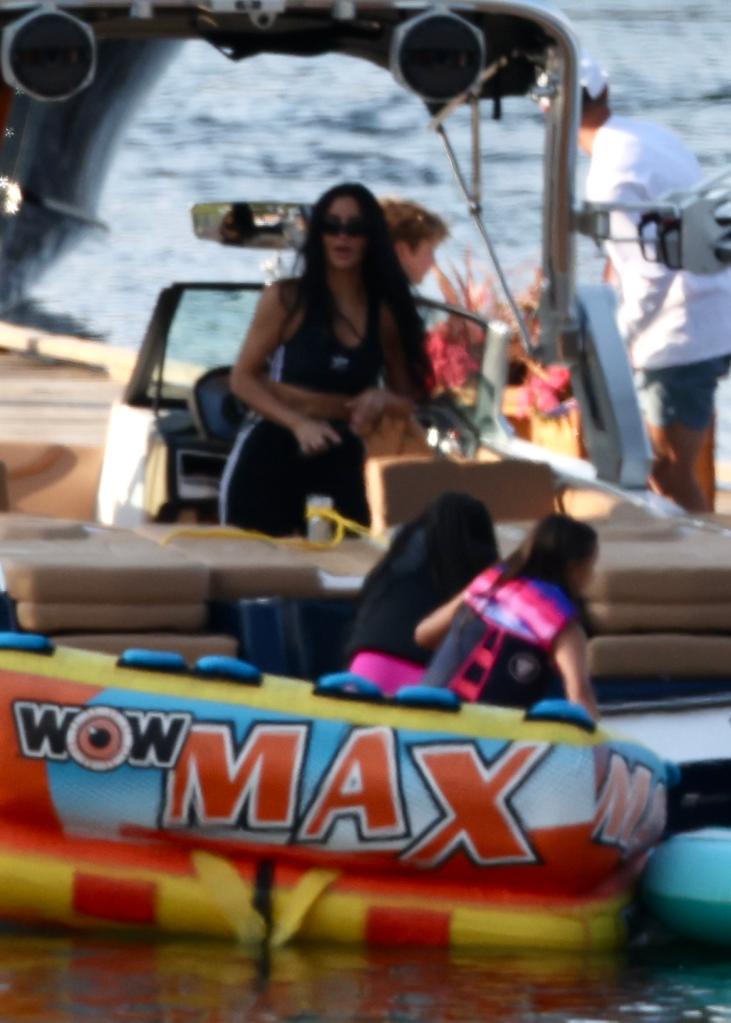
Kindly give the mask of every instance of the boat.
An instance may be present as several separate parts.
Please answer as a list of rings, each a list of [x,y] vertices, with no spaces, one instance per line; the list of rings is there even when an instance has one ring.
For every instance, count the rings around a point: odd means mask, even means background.
[[[673,932],[684,937],[722,946],[731,945],[731,887],[728,880],[731,875],[731,828],[704,828],[672,836],[657,849],[651,858],[643,875],[641,890],[643,900],[653,914]]]
[[[668,766],[641,746],[610,737],[583,710],[563,701],[545,701],[526,712],[462,705],[454,694],[409,686],[387,701],[375,687],[347,674],[326,675],[315,683],[262,675],[255,665],[230,657],[203,657],[191,665],[180,655],[129,649],[119,658],[59,647],[40,635],[6,633],[0,636],[2,754],[6,767],[0,774],[0,919],[86,928],[116,927],[232,938],[254,945],[281,946],[294,938],[354,942],[605,951],[623,943],[632,884],[665,826]]]
[[[540,0],[479,0],[470,11],[411,7],[375,0],[364,7],[321,0],[266,3],[250,11],[216,0],[196,14],[170,0],[130,11],[109,0],[90,0],[82,16],[62,3],[42,15],[75,35],[88,61],[68,60],[67,100],[55,102],[59,111],[79,97],[102,63],[102,45],[129,30],[137,43],[196,37],[238,59],[264,52],[302,55],[332,51],[372,61],[424,98],[488,250],[496,254],[480,205],[480,110],[498,111],[505,96],[553,99],[546,119],[545,182],[539,343],[532,339],[513,300],[513,312],[524,351],[537,363],[567,365],[580,416],[585,459],[561,455],[515,436],[504,416],[509,326],[445,302],[422,301],[427,327],[469,336],[477,369],[456,386],[444,386],[419,413],[423,435],[413,448],[407,436],[388,438],[369,460],[368,479],[375,534],[407,520],[446,487],[475,493],[489,504],[505,551],[521,539],[530,522],[555,508],[592,521],[598,526],[603,554],[588,605],[597,631],[590,648],[603,716],[612,727],[681,763],[683,781],[670,814],[679,826],[730,813],[727,771],[731,686],[731,573],[728,569],[729,520],[720,515],[693,519],[647,492],[649,450],[623,345],[615,327],[610,292],[603,286],[576,286],[574,250],[579,229],[600,237],[607,212],[576,204],[574,194],[578,105],[578,41],[565,15]],[[120,651],[132,645],[249,656],[266,670],[310,679],[339,666],[339,644],[363,576],[383,550],[373,538],[352,539],[332,551],[247,540],[213,529],[218,482],[235,427],[225,380],[262,282],[220,283],[174,282],[161,293],[123,395],[112,405],[106,442],[96,446],[0,443],[0,457],[7,467],[8,513],[0,523],[0,560],[5,582],[4,620],[11,629],[43,632],[87,648]],[[447,133],[451,112],[466,103],[472,114],[471,182],[463,172]],[[16,75],[27,74],[17,42],[18,11],[0,5],[4,52]],[[192,361],[185,343],[204,316],[216,341]],[[32,12],[22,15],[24,32],[39,28]],[[54,73],[65,66],[64,48],[53,57]],[[40,97],[49,84],[33,78],[32,93]],[[675,222],[692,228],[679,207]],[[721,250],[709,234],[706,249]]]

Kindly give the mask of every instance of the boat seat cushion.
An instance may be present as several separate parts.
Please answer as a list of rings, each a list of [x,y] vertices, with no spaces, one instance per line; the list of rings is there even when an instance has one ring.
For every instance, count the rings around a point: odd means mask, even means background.
[[[57,514],[84,520],[94,520],[96,508],[96,496],[101,469],[103,450],[102,446],[73,445],[36,442],[13,441],[0,443],[0,460],[5,464],[8,507],[16,511],[40,515],[50,508]]]
[[[15,607],[18,624],[24,631],[37,632],[49,634],[69,630],[111,631],[145,630],[198,631],[205,627],[208,615],[205,605],[178,603],[122,603],[96,602],[92,603],[58,602],[35,602],[17,601]]]
[[[101,632],[99,633],[65,633],[52,636],[54,642],[60,646],[118,655],[127,649],[138,648],[181,653],[189,664],[206,655],[237,656],[239,645],[237,637],[221,634],[185,634],[166,632]]]
[[[642,517],[649,515],[644,510],[637,508],[619,494],[588,484],[569,483],[561,487],[558,494],[557,501],[560,510],[566,514],[582,520],[607,520],[618,515],[638,513]]]
[[[82,522],[76,520],[29,515],[22,513],[5,512],[0,514],[0,541],[31,540],[56,540],[83,539],[88,533],[88,527]]]
[[[708,678],[731,678],[731,636],[722,636],[666,633],[652,633],[640,635],[617,635],[593,637],[589,643],[589,658],[591,674],[596,677],[615,678],[687,677]]]
[[[206,623],[209,574],[205,565],[190,560],[174,549],[168,549],[124,531],[85,527],[81,536],[42,538],[0,539],[0,562],[6,593],[15,601],[18,624],[25,630],[55,632],[64,630],[105,631],[152,630],[199,631]]]
[[[692,529],[684,524],[657,520],[653,526],[621,532],[602,531],[599,559],[595,575],[587,594],[590,615],[597,630],[602,633],[629,632],[686,631],[690,632],[731,631],[731,573],[729,569],[730,540],[727,536],[710,530]]]
[[[468,460],[407,456],[403,457],[367,459],[366,468],[366,484],[374,531],[379,534],[391,526],[406,522],[416,517],[437,497],[445,491],[456,491],[470,494],[485,503],[495,521],[538,519],[555,510],[555,479],[551,469],[544,464],[515,460],[506,461]]]
[[[211,600],[228,601],[259,597],[275,597],[301,598],[335,596],[355,596],[359,592],[363,578],[382,555],[383,548],[368,539],[347,539],[333,549],[317,550],[304,546],[279,544],[232,535],[230,530],[218,530],[203,526],[178,528],[167,525],[148,525],[139,528],[142,535],[182,554],[190,560],[204,565],[209,573],[209,592]]]

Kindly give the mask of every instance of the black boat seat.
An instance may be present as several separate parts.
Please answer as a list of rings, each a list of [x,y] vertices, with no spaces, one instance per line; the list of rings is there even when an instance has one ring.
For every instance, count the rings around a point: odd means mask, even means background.
[[[197,431],[206,440],[232,444],[243,422],[247,412],[246,408],[232,392],[229,385],[231,366],[221,366],[210,369],[196,380],[192,389],[189,402],[190,411]]]

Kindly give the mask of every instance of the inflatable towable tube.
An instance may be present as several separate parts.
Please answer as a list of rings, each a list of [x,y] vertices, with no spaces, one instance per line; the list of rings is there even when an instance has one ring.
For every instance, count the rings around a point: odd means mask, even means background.
[[[44,639],[13,635],[0,642],[0,919],[54,922],[73,927],[129,927],[281,943],[296,937],[332,940],[605,949],[621,942],[630,886],[665,824],[666,766],[644,748],[612,739],[564,701],[523,712],[469,705],[433,691],[405,690],[393,700],[373,700],[356,679],[332,676],[314,687],[302,681],[260,676],[254,667],[229,658],[205,658],[191,669],[177,656],[133,651],[119,658],[59,648]],[[21,642],[36,649],[7,649]]]
[[[645,902],[652,911],[667,927],[685,937],[731,947],[731,828],[704,828],[699,830],[674,835],[655,850],[642,877],[641,891]]]

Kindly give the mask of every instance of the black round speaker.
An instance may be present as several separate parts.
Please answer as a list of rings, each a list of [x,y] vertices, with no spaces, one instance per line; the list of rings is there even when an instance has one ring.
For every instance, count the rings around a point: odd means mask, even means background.
[[[63,100],[72,96],[88,85],[93,78],[96,60],[96,46],[93,31],[85,22],[60,11],[35,11],[4,27],[2,41],[2,75],[8,83],[34,98],[42,100]]]
[[[394,34],[391,53],[391,69],[396,78],[427,101],[444,103],[462,94],[475,85],[484,66],[485,46],[482,33],[468,21],[449,11],[425,13],[403,23]]]

